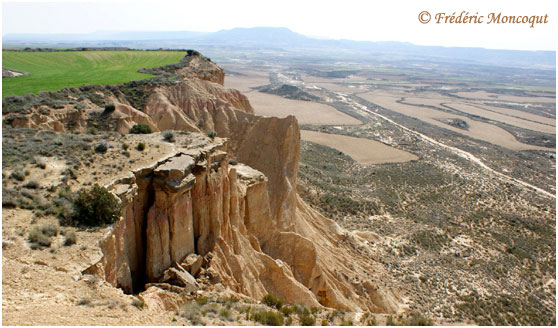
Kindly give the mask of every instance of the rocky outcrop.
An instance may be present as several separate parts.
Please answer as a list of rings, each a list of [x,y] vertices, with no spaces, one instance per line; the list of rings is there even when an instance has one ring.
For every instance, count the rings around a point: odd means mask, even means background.
[[[127,292],[139,290],[145,283],[179,281],[176,285],[183,287],[195,285],[188,278],[189,274],[178,265],[194,253],[210,259],[201,271],[213,281],[218,282],[234,291],[246,294],[257,299],[269,293],[282,297],[289,302],[320,306],[310,290],[296,278],[289,264],[272,256],[274,250],[273,241],[282,236],[271,216],[265,175],[242,164],[229,165],[227,155],[223,150],[225,145],[197,135],[198,140],[205,140],[201,147],[186,149],[152,166],[138,170],[128,177],[116,180],[108,188],[122,200],[123,216],[101,243],[104,257],[86,272],[101,275],[104,279]],[[290,240],[297,242],[295,237],[291,236]],[[153,198],[144,196],[148,192]],[[269,249],[269,255],[262,249]]]
[[[166,292],[188,293],[195,289],[184,287],[194,285],[186,273],[196,278],[196,285],[219,284],[235,292],[257,299],[269,294],[283,298],[286,302],[376,312],[396,312],[402,302],[397,290],[384,284],[381,279],[386,273],[382,266],[368,257],[361,237],[346,231],[305,204],[295,193],[300,153],[300,131],[295,117],[268,118],[255,115],[246,97],[237,91],[223,88],[223,70],[203,56],[193,54],[176,69],[182,80],[164,84],[155,84],[145,87],[138,99],[127,99],[124,93],[108,88],[96,91],[98,96],[116,105],[114,112],[102,114],[103,109],[91,103],[87,110],[77,110],[69,105],[59,112],[34,115],[39,108],[23,113],[6,115],[13,126],[59,129],[83,129],[92,122],[120,132],[125,132],[135,123],[146,123],[155,131],[180,130],[200,133],[190,135],[189,148],[176,148],[175,154],[116,180],[107,187],[122,201],[122,217],[100,243],[103,257],[86,271],[100,276],[113,285],[129,293],[143,291],[146,304],[152,303],[154,307],[172,308],[177,301]],[[210,130],[215,130],[220,138],[210,139],[204,136]],[[76,124],[73,128],[64,121],[69,115]],[[131,103],[144,103],[141,111]]]

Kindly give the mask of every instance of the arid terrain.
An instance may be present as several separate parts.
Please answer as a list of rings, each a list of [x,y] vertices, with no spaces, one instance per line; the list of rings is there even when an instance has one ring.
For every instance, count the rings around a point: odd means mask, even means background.
[[[555,93],[489,86],[479,86],[479,82],[433,78],[436,74],[396,69],[371,69],[360,63],[343,63],[344,67],[353,64],[350,69],[309,64],[293,66],[286,63],[282,68],[274,61],[273,72],[291,78],[278,82],[292,85],[320,99],[313,101],[332,106],[340,112],[360,120],[363,124],[348,124],[342,120],[332,124],[322,124],[320,116],[302,123],[301,165],[299,172],[299,191],[304,199],[326,216],[334,218],[341,226],[354,231],[365,231],[375,236],[374,246],[366,250],[371,258],[384,263],[396,283],[409,292],[409,307],[440,323],[465,323],[486,325],[555,324],[555,138],[556,132]],[[416,156],[394,161],[390,149]],[[236,61],[224,68],[242,73],[244,68]],[[381,143],[391,148],[364,147],[366,141]],[[242,77],[236,77],[230,87],[243,86]],[[260,73],[255,73],[253,66],[245,78],[267,71],[263,64]],[[277,109],[278,115],[285,115],[286,108]],[[275,83],[272,79],[261,84]],[[254,90],[262,86],[250,85]],[[290,113],[296,116],[294,106]]]
[[[188,51],[179,63],[145,70],[156,78],[107,86],[91,85],[3,99],[2,321],[4,325],[508,325],[556,325],[556,131],[555,81],[544,70],[525,71],[525,86],[512,84],[513,71],[495,69],[490,81],[479,80],[484,68],[472,64],[467,70],[444,63],[347,59],[297,56],[295,60],[269,52],[266,57],[257,50],[217,56],[211,60],[195,51]],[[99,186],[106,188],[99,200],[115,199],[118,216],[105,224],[80,221],[80,199]]]

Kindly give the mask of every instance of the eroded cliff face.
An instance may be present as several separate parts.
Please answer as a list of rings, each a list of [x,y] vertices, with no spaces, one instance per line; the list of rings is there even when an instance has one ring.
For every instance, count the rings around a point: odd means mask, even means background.
[[[141,290],[146,283],[160,282],[164,271],[174,265],[182,263],[188,254],[198,254],[206,258],[205,265],[198,275],[204,275],[236,292],[259,298],[271,292],[294,303],[303,303],[314,306],[320,306],[314,296],[303,283],[296,278],[290,265],[269,255],[274,253],[274,242],[284,238],[271,216],[269,197],[266,186],[268,180],[262,173],[243,164],[230,165],[224,142],[212,142],[200,135],[194,135],[192,146],[150,166],[136,171],[124,178],[116,179],[108,188],[122,200],[122,218],[100,244],[104,254],[101,260],[85,272],[100,275],[110,283],[128,292]],[[304,254],[309,244],[298,243],[304,238],[292,233],[289,240],[300,245],[295,247]],[[313,256],[309,264],[316,262]]]
[[[102,122],[108,128],[124,133],[134,124],[140,122],[150,125],[154,131],[178,130],[202,133],[193,135],[190,145],[169,157],[114,181],[109,187],[122,201],[122,218],[100,244],[104,256],[86,272],[98,275],[127,292],[144,290],[146,283],[158,283],[168,268],[179,266],[187,255],[196,254],[204,258],[202,271],[194,275],[200,283],[218,284],[258,300],[266,294],[272,294],[290,303],[304,303],[310,306],[325,306],[357,311],[396,312],[402,304],[397,292],[385,286],[381,279],[386,273],[382,266],[355,249],[355,245],[367,244],[365,239],[343,229],[308,206],[295,194],[300,150],[300,133],[296,119],[292,116],[283,119],[256,116],[246,97],[239,92],[223,87],[224,71],[201,55],[192,55],[187,64],[176,71],[183,77],[177,83],[150,86],[144,92],[145,105],[140,112],[124,94],[108,89],[99,91],[104,98],[116,105],[113,112],[107,113],[90,103],[89,109],[80,110],[66,106],[59,114],[39,113],[41,106],[32,108],[29,113],[5,117],[12,126],[57,129],[85,129],[91,121]],[[211,130],[228,140],[225,144],[218,138],[212,141],[202,135]],[[78,124],[67,124],[64,115],[76,115]],[[230,165],[229,159],[242,164]]]

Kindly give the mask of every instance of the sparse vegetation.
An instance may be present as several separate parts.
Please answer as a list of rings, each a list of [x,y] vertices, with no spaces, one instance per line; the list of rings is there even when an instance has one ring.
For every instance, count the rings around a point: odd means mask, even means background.
[[[44,233],[38,226],[36,226],[32,228],[33,229],[29,232],[28,239],[30,243],[31,241],[32,245],[32,249],[34,245],[36,247],[34,248],[41,247],[50,247],[51,243],[50,237],[45,234]]]
[[[136,124],[130,128],[130,129],[129,133],[134,134],[148,134],[152,133],[152,130],[150,126],[146,124],[142,123],[138,123],[140,124]]]
[[[20,182],[25,180],[25,175],[21,172],[15,171],[10,174],[10,177]]]
[[[65,246],[70,246],[76,243],[77,239],[76,232],[70,229],[69,229],[65,231],[64,247]]]
[[[250,320],[252,320],[268,326],[282,326],[283,324],[283,316],[279,313],[275,311],[268,311],[260,310],[250,315]]]
[[[275,307],[277,310],[281,310],[284,304],[284,300],[280,298],[278,298],[272,295],[268,294],[262,298],[262,303],[267,305],[271,307]]]
[[[31,189],[35,189],[39,188],[39,184],[36,180],[32,180],[23,185],[24,188]]]
[[[136,148],[138,151],[142,151],[145,150],[146,146],[145,143],[141,142],[136,146]]]
[[[103,113],[102,112],[101,116],[105,116],[110,114],[114,112],[116,108],[114,104],[113,103],[105,105]]]
[[[212,139],[213,139],[217,136],[217,132],[214,130],[209,131],[207,132],[207,136]]]
[[[105,141],[101,141],[95,148],[95,152],[100,153],[106,153],[108,149],[108,143]]]
[[[88,189],[83,188],[79,191],[73,204],[75,212],[73,219],[77,224],[82,224],[88,226],[97,226],[105,224],[110,224],[116,221],[120,215],[120,205],[116,198],[109,192],[105,188],[95,184],[92,188]]]
[[[174,133],[171,131],[165,131],[163,134],[164,141],[171,142],[171,143],[175,141]]]
[[[79,299],[78,300],[76,303],[77,305],[84,306],[92,306],[92,302],[90,298],[86,297],[83,297]]]
[[[306,315],[308,314],[300,316],[299,321],[300,319],[300,325],[303,326],[314,326],[315,324],[315,318],[311,315]]]
[[[141,310],[143,310],[145,306],[145,302],[141,299],[137,298],[134,298],[132,302],[132,305],[137,308]]]
[[[209,302],[209,298],[204,296],[199,296],[201,297],[196,298],[196,303],[201,306],[205,305]]]

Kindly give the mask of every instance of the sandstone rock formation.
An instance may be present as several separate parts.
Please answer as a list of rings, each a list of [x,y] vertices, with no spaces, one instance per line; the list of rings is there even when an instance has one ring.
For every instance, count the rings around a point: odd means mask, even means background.
[[[84,110],[72,109],[71,105],[41,115],[35,106],[24,113],[6,115],[7,122],[13,126],[82,130],[96,121],[124,134],[135,122],[149,124],[154,131],[177,130],[201,133],[191,135],[190,145],[159,161],[115,180],[108,187],[122,202],[122,217],[100,244],[103,254],[99,262],[85,271],[98,275],[128,293],[141,291],[146,304],[162,308],[172,308],[176,303],[173,297],[155,292],[160,281],[181,279],[175,270],[180,263],[186,263],[189,272],[200,281],[206,278],[211,282],[256,299],[268,294],[283,298],[288,303],[304,303],[310,306],[325,306],[353,310],[370,310],[376,312],[396,312],[402,303],[397,291],[384,285],[381,278],[385,273],[383,267],[360,253],[354,247],[359,237],[346,231],[305,204],[295,193],[300,151],[300,133],[296,119],[292,116],[281,119],[256,116],[246,97],[239,92],[223,87],[224,75],[223,70],[203,56],[192,52],[175,71],[182,79],[168,84],[153,84],[142,89],[145,103],[141,111],[121,92],[108,87],[98,92],[109,102],[117,104],[113,114],[101,115],[102,108],[92,104]],[[202,135],[213,129],[220,138],[213,140]],[[70,114],[78,124],[68,125],[66,121]],[[194,269],[203,256],[203,267]]]

